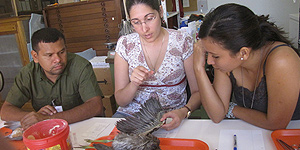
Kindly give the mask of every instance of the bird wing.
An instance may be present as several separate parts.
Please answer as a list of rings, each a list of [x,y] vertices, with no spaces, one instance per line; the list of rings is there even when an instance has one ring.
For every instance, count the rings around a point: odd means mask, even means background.
[[[165,112],[161,105],[159,101],[153,98],[151,98],[145,102],[141,107],[140,111],[133,114],[133,115],[119,121],[117,121],[116,126],[119,131],[129,134],[143,134],[145,135],[152,132],[156,129],[160,128],[163,124],[165,122],[160,121],[160,120],[162,116]]]
[[[158,138],[151,134],[144,135],[142,134],[128,134],[120,132],[118,135],[116,135],[112,144],[114,150],[160,150],[160,145],[159,147],[160,142]]]

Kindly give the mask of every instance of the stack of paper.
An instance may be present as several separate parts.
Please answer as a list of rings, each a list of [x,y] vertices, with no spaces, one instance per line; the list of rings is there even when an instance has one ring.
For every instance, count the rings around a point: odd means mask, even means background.
[[[95,68],[109,68],[110,67],[108,62],[107,64],[105,61],[105,58],[106,60],[107,56],[97,56],[95,57],[94,57],[90,60],[89,60],[91,63],[94,69]]]

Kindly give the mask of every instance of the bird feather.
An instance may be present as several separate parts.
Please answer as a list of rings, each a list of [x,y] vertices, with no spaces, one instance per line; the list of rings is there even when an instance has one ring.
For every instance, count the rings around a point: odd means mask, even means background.
[[[162,126],[164,122],[160,120],[162,116],[165,112],[159,101],[153,98],[151,98],[145,102],[141,107],[140,111],[133,114],[133,115],[119,121],[117,121],[116,126],[119,131],[129,134],[142,134],[146,135],[149,133],[151,133]]]
[[[160,120],[165,111],[158,100],[151,98],[141,105],[140,111],[133,114],[133,115],[117,121],[116,126],[120,132],[116,135],[112,143],[112,147],[106,146],[100,143],[98,144],[94,144],[94,147],[98,150],[102,149],[106,150],[110,150],[109,148],[116,150],[160,150],[159,144],[160,142],[158,138],[151,134],[152,132],[156,130],[162,126],[164,122]]]

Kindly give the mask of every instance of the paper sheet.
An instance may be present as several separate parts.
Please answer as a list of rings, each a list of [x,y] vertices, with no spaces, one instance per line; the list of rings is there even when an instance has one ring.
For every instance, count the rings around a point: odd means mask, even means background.
[[[161,128],[158,130],[154,132],[153,133],[154,136],[161,138],[175,138],[179,130],[182,125],[182,121],[180,125],[180,126],[172,130],[169,131],[165,131],[167,130]],[[169,123],[173,120],[171,118],[167,118],[166,123]]]
[[[177,134],[178,130],[179,129],[174,129],[170,131],[166,131],[165,129],[160,128],[160,129],[154,132],[153,133],[154,136],[161,138],[175,138]]]
[[[81,130],[85,132],[79,133],[70,133],[71,135],[71,140],[74,148],[75,147],[82,145],[89,145],[90,143],[85,142],[84,139],[91,139],[93,140],[98,138],[101,137],[101,133],[109,126],[109,123],[95,123],[90,126]]]
[[[93,57],[93,58],[89,60],[93,67],[94,68],[109,68],[110,67],[108,62],[107,64],[105,61],[105,59],[108,57],[106,56],[95,56],[97,57]]]
[[[183,7],[190,7],[189,0],[183,0]]]
[[[264,142],[263,141],[262,132],[259,130],[222,130],[220,131],[219,142],[219,146],[218,150],[232,150],[233,148],[233,142],[234,144],[233,136],[236,135],[237,137],[237,149],[240,150],[265,150]]]
[[[96,56],[96,52],[97,51],[93,50],[93,48],[90,48],[81,52],[75,53],[76,54],[88,60],[90,60]]]

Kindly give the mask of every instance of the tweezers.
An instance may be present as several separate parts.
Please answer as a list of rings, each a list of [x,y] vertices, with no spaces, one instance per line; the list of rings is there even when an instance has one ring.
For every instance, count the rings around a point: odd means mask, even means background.
[[[277,139],[277,140],[279,143],[284,149],[285,150],[296,150],[294,148],[286,143],[280,139]]]

